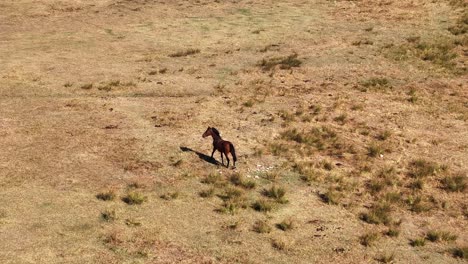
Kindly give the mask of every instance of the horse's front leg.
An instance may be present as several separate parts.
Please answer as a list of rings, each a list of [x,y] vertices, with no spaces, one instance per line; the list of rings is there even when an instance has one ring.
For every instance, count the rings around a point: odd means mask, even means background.
[[[213,159],[213,156],[216,150],[216,147],[213,147],[213,150],[211,155],[211,159]]]
[[[227,163],[226,167],[229,168],[230,158],[229,160],[227,153],[226,155]]]
[[[224,165],[223,152],[220,152],[221,154],[222,165]],[[227,156],[226,155],[226,157],[227,157]]]

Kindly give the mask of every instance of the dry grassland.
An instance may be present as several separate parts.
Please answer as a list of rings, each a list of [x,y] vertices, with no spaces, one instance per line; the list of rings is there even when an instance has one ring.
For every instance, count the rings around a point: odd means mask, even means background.
[[[125,0],[83,1],[79,0],[6,0],[0,4],[0,263],[463,263],[468,259],[467,203],[468,139],[467,17],[465,0],[282,1],[206,0],[173,1]],[[222,167],[205,155],[211,154],[211,140],[200,137],[209,125],[219,129],[222,137],[234,143],[239,160],[235,170]]]

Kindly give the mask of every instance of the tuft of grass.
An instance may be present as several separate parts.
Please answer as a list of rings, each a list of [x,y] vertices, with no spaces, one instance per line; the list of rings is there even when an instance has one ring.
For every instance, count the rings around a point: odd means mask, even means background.
[[[400,233],[400,230],[398,228],[394,227],[390,227],[385,233],[385,235],[389,236],[390,237],[398,237]]]
[[[360,219],[368,223],[373,224],[382,224],[387,225],[391,223],[392,219],[390,214],[391,212],[391,208],[389,204],[385,203],[381,203],[376,205],[368,212],[367,213],[363,213],[360,215]]]
[[[414,247],[420,247],[425,246],[426,242],[427,241],[423,238],[418,238],[414,239],[410,241],[410,245]]]
[[[390,81],[386,78],[382,77],[374,77],[367,79],[360,82],[359,84],[363,87],[363,91],[367,91],[367,89],[379,90],[383,90],[391,87]]]
[[[397,192],[389,192],[384,195],[384,201],[385,201],[389,203],[397,203],[401,201],[401,193]]]
[[[452,34],[457,35],[463,35],[467,33],[468,33],[468,12],[464,12],[457,20],[454,25],[450,26],[448,29]]]
[[[323,127],[315,127],[308,131],[307,132],[303,131],[301,132],[294,128],[295,129],[286,130],[280,134],[281,138],[287,140],[294,141],[298,143],[303,144],[317,148],[319,150],[323,150],[327,144],[331,145],[337,141],[337,133],[327,127],[321,126]]]
[[[101,219],[107,222],[110,222],[115,220],[116,219],[116,215],[115,210],[106,210],[102,212],[101,213]]]
[[[200,49],[195,49],[191,48],[189,49],[180,51],[170,54],[169,53],[169,57],[183,57],[200,53]]]
[[[379,233],[374,232],[370,232],[370,233],[365,234],[359,237],[360,243],[362,245],[367,247],[371,246],[380,238]]]
[[[377,157],[383,154],[384,153],[384,149],[383,149],[382,145],[374,143],[372,143],[368,146],[367,151],[368,149],[368,153],[367,153],[369,157]]]
[[[286,191],[284,187],[279,187],[274,185],[268,189],[264,189],[262,192],[264,196],[275,199],[276,202],[283,204],[288,202],[288,201],[285,197]]]
[[[147,197],[142,194],[142,193],[135,191],[130,191],[126,196],[122,198],[122,201],[130,205],[137,205],[141,204],[147,200]]]
[[[257,64],[262,70],[266,71],[274,69],[278,64],[280,69],[290,69],[294,67],[299,67],[302,63],[302,61],[297,58],[299,56],[296,54],[291,54],[291,55],[284,57],[277,57],[265,59],[263,59]]]
[[[384,254],[376,258],[376,260],[382,263],[392,263],[394,260],[394,255],[395,257],[394,253],[389,254],[387,253]]]
[[[159,197],[162,199],[167,200],[173,200],[178,198],[179,196],[179,192],[175,191],[177,192],[172,192],[163,194]]]
[[[406,201],[407,205],[410,207],[410,211],[417,213],[425,212],[431,210],[431,206],[428,203],[424,202],[421,196],[409,196]]]
[[[277,228],[284,231],[290,230],[294,228],[295,226],[294,220],[292,218],[289,218],[285,219],[281,222],[277,224],[276,225]]]
[[[207,184],[211,184],[215,186],[221,187],[226,185],[226,182],[222,175],[218,173],[211,173],[201,180],[202,183]]]
[[[467,183],[466,176],[465,176],[461,174],[460,175],[448,176],[444,178],[441,180],[442,188],[447,191],[452,192],[461,192],[465,191],[467,187]]]
[[[270,233],[272,229],[272,228],[268,223],[266,220],[259,220],[255,222],[253,226],[253,231],[254,231],[258,233]]]
[[[424,187],[424,180],[422,179],[415,179],[414,181],[410,183],[409,187],[412,189],[422,190]]]
[[[232,174],[229,178],[230,182],[235,185],[247,189],[254,189],[256,186],[256,182],[250,179],[248,179],[244,176],[238,173],[234,173],[236,174]]]
[[[332,188],[330,188],[327,192],[319,194],[320,199],[325,203],[332,205],[338,205],[342,197],[341,193],[338,192]]]
[[[93,88],[93,84],[91,83],[87,83],[80,86],[82,87],[79,88],[86,90],[92,89]]]
[[[410,177],[417,178],[421,178],[434,175],[440,170],[440,168],[435,162],[429,161],[422,159],[416,159],[412,161],[411,161],[409,165],[408,173]]]
[[[459,247],[452,249],[452,255],[456,258],[460,258],[466,260],[468,260],[468,247]]]
[[[259,199],[252,204],[252,208],[257,211],[262,212],[268,212],[272,210],[273,206],[271,202],[265,199]]]
[[[384,141],[388,139],[392,134],[390,130],[385,130],[383,131],[377,135],[377,139],[381,141]]]
[[[215,188],[208,188],[210,189],[203,190],[199,192],[200,197],[206,198],[214,196],[215,190]]]
[[[242,104],[244,107],[251,107],[254,105],[255,101],[252,99],[250,99],[248,100]]]
[[[450,241],[454,241],[457,239],[457,235],[451,234],[450,232],[444,231],[443,231],[432,230],[428,232],[426,236],[426,239],[432,242],[437,242],[444,241],[448,242]]]
[[[272,247],[276,249],[281,251],[285,251],[289,249],[291,245],[290,244],[286,239],[282,238],[274,238],[276,239],[272,239]]]
[[[116,196],[115,191],[113,190],[109,190],[97,194],[96,197],[97,199],[105,201],[109,201],[114,200],[114,199]]]
[[[343,113],[333,119],[336,122],[340,123],[342,125],[346,123],[347,118],[347,114]]]

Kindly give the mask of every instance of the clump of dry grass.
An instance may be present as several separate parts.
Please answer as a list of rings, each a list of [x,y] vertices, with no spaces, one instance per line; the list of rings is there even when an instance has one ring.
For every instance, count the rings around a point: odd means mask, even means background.
[[[238,173],[234,173],[236,174],[232,174],[229,178],[230,182],[235,185],[247,189],[254,189],[256,186],[256,182],[250,179],[248,179],[244,176]]]
[[[450,241],[454,241],[457,239],[457,235],[451,234],[450,232],[444,231],[434,230],[432,230],[428,232],[426,236],[426,239],[432,242],[437,242],[444,241],[448,242]]]
[[[468,12],[464,12],[457,20],[454,25],[450,26],[448,29],[452,34],[457,35],[463,35],[467,33],[468,31]]]
[[[333,188],[329,188],[327,192],[319,194],[320,199],[325,203],[332,205],[335,205],[339,204],[340,201],[343,196],[340,192],[337,191]]]
[[[97,194],[96,197],[97,199],[105,201],[109,201],[114,200],[114,199],[116,196],[116,194],[114,190],[108,190]]]
[[[218,173],[211,173],[201,180],[202,183],[207,184],[211,184],[218,187],[221,187],[226,185],[226,181],[222,175]]]
[[[286,192],[285,188],[284,187],[280,187],[273,185],[268,189],[264,189],[262,192],[263,195],[267,197],[272,198],[277,202],[283,204],[288,202],[288,201],[285,196]]]
[[[363,80],[358,84],[360,84],[362,88],[361,89],[362,91],[366,91],[369,89],[378,90],[382,90],[387,89],[391,87],[390,81],[386,78],[382,77],[374,77],[367,79]]]
[[[466,190],[467,184],[466,176],[465,176],[461,174],[459,175],[447,176],[441,180],[442,188],[447,191],[452,192],[462,192]]]
[[[423,200],[422,196],[418,195],[416,196],[409,196],[406,200],[406,202],[409,207],[410,211],[417,213],[425,212],[430,210],[433,208],[427,202]]]
[[[378,157],[382,155],[383,155],[384,151],[385,151],[382,144],[378,144],[374,142],[367,147],[368,153],[366,154],[370,157]]]
[[[295,226],[295,221],[291,218],[287,218],[280,222],[281,223],[276,224],[276,227],[281,230],[285,231],[293,229]]]
[[[215,192],[215,188],[208,188],[210,189],[203,190],[199,192],[200,197],[206,198],[214,196]]]
[[[117,217],[116,218],[116,214],[115,210],[106,210],[102,212],[101,213],[101,219],[102,219],[107,222],[109,222],[114,221]]]
[[[121,200],[130,205],[137,205],[141,204],[147,200],[147,197],[145,196],[141,193],[137,191],[130,191],[126,196],[122,198],[123,199]]]
[[[321,126],[323,127],[315,127],[308,131],[307,132],[303,131],[301,132],[294,128],[294,129],[287,130],[281,133],[281,138],[287,140],[294,141],[298,143],[308,145],[316,148],[319,150],[323,150],[326,145],[331,145],[337,141],[337,135],[334,131],[327,127]]]
[[[254,231],[258,233],[270,233],[272,229],[272,228],[268,223],[266,220],[259,220],[255,222],[253,226],[253,231]]]
[[[273,206],[273,205],[269,200],[263,199],[259,199],[252,204],[252,208],[257,211],[264,212],[268,212],[272,210]]]
[[[388,254],[390,253],[386,253],[376,258],[376,260],[382,263],[391,263],[393,262],[395,257],[394,253]]]
[[[275,238],[273,239],[272,240],[272,247],[276,249],[281,251],[285,251],[289,250],[291,246],[291,242],[289,241],[285,238]]]
[[[85,83],[87,84],[82,84],[80,87],[80,88],[85,90],[89,90],[93,88],[93,84],[91,83]]]
[[[360,216],[361,220],[371,224],[382,224],[387,225],[391,223],[392,219],[390,214],[392,210],[389,204],[385,203],[381,203],[374,205],[373,208],[366,213],[362,213]]]
[[[390,227],[385,233],[385,235],[389,236],[390,237],[398,237],[400,233],[400,230],[398,228],[394,227]]]
[[[422,159],[416,159],[412,161],[411,161],[409,165],[408,174],[411,177],[417,178],[421,178],[434,175],[440,170],[440,166],[433,162]]]
[[[390,130],[385,130],[381,132],[377,135],[377,137],[376,138],[381,141],[384,141],[388,139],[392,134]]]
[[[273,69],[277,66],[278,66],[278,64],[280,69],[290,69],[294,67],[299,67],[302,63],[302,61],[297,58],[299,56],[296,54],[291,54],[291,55],[284,57],[277,57],[265,59],[263,59],[257,64],[262,70],[267,71]]]
[[[410,245],[414,247],[420,247],[425,246],[426,242],[427,241],[423,238],[418,238],[414,239],[410,241]]]
[[[178,198],[179,196],[179,192],[175,191],[176,192],[172,192],[166,193],[161,195],[160,198],[166,200],[173,200]]]
[[[221,207],[218,211],[225,213],[228,213],[233,214],[237,213],[239,209],[243,209],[247,208],[247,202],[245,197],[244,196],[244,191],[238,188],[229,187],[225,189],[224,189],[223,193],[218,195],[223,201],[223,203]]]
[[[195,49],[192,48],[184,50],[169,54],[169,57],[183,57],[200,53],[200,49]]]
[[[456,258],[460,258],[466,260],[468,260],[468,247],[457,247],[450,250],[452,251],[452,255]]]
[[[371,233],[367,233],[359,237],[360,243],[362,245],[368,247],[373,245],[380,237],[379,233],[375,232],[369,232]]]

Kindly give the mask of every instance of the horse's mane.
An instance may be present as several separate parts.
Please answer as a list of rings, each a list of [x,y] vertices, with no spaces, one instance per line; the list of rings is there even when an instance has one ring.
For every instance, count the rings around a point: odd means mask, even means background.
[[[220,136],[220,133],[216,128],[212,127],[212,131],[218,136]]]

